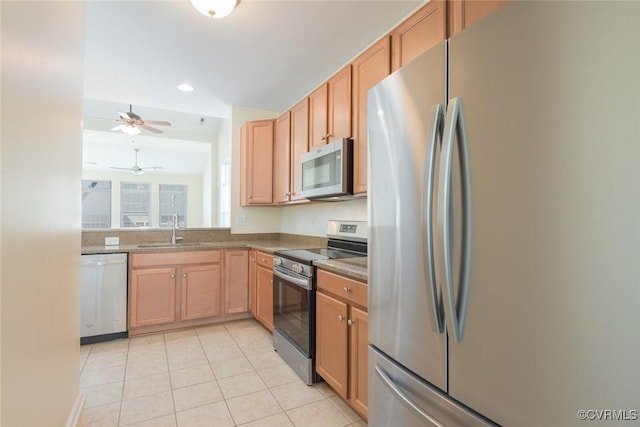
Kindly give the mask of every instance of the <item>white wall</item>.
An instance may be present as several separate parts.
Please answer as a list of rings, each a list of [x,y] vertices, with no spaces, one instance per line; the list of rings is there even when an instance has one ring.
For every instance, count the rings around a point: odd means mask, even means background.
[[[198,228],[203,227],[203,205],[210,204],[208,200],[203,200],[207,197],[210,197],[210,193],[207,194],[203,189],[203,176],[169,175],[155,174],[151,172],[140,175],[135,175],[128,172],[115,172],[93,171],[84,170],[82,174],[82,179],[92,180],[107,180],[112,182],[112,191],[111,220],[112,228],[120,228],[120,185],[122,181],[139,182],[144,182],[151,183],[152,187],[151,202],[151,222],[150,227],[155,228],[159,227],[159,207],[158,192],[159,184],[172,184],[187,185],[187,227],[194,228]]]
[[[246,121],[276,118],[282,113],[246,107],[232,106],[232,112],[231,121],[232,149],[231,153],[232,159],[232,176],[231,180],[232,184],[231,207],[231,232],[239,234],[261,232],[280,232],[280,210],[283,208],[275,207],[241,207],[239,202],[240,188],[240,128]],[[237,223],[239,218],[244,218],[245,225],[238,225]]]
[[[2,214],[0,230],[1,298],[1,425],[6,426],[65,426],[79,397],[79,320],[80,198],[84,40],[85,2],[3,2],[1,6],[1,80],[2,92],[1,165],[0,169]]]

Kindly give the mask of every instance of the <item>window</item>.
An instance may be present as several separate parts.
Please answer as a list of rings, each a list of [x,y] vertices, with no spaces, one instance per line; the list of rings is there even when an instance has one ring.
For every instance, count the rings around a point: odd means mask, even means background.
[[[159,227],[173,227],[173,215],[178,214],[178,227],[187,227],[186,219],[187,201],[187,185],[171,184],[159,184]]]
[[[82,180],[82,228],[92,229],[101,228],[111,228],[111,181],[86,180]]]
[[[151,183],[125,182],[121,182],[121,210],[120,214],[121,218],[120,227],[150,227],[151,190]]]

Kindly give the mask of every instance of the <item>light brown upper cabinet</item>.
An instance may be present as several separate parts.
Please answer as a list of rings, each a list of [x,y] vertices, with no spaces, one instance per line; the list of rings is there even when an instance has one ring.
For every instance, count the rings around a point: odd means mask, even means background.
[[[390,37],[388,36],[380,40],[352,62],[353,76],[353,128],[354,150],[354,194],[367,193],[367,94],[370,89],[390,74],[390,56],[391,44]]]
[[[274,164],[274,173],[273,178],[274,194],[273,199],[274,203],[284,203],[289,201],[291,193],[290,187],[291,173],[291,114],[288,110],[276,120],[275,129]]]
[[[280,204],[294,201],[307,200],[301,195],[302,185],[301,155],[308,151],[309,131],[309,99],[305,98],[277,119],[275,126],[274,171],[274,203]]]
[[[308,98],[309,100],[309,150],[327,143],[328,123],[327,115],[328,97],[328,84],[325,83],[310,94]]]
[[[302,179],[301,156],[309,150],[308,142],[309,140],[309,99],[305,98],[293,107],[291,109],[291,168],[290,201],[304,200],[301,194],[302,190]]]
[[[352,113],[351,82],[352,74],[351,65],[347,65],[328,81],[328,129],[327,142],[331,142],[332,140],[351,137],[352,130],[351,127]]]
[[[391,32],[392,42],[392,71],[395,71],[401,67],[406,65],[412,60],[438,43],[445,40],[446,36],[446,4],[444,0],[432,0],[402,23]]]
[[[448,15],[449,37],[459,32],[488,15],[492,13],[509,2],[511,0],[476,0],[472,1],[464,0],[448,0]]]
[[[330,78],[328,82],[319,87],[309,95],[309,150],[337,139],[351,137],[351,65],[348,65]]]
[[[241,130],[241,206],[273,204],[273,163],[274,141],[274,120],[247,121]]]

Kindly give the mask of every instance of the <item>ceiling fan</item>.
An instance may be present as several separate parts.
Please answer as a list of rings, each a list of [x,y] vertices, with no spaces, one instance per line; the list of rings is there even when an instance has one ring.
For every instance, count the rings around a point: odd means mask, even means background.
[[[145,170],[158,170],[163,168],[162,166],[142,167],[139,166],[137,160],[138,152],[141,150],[138,148],[134,148],[135,154],[135,161],[134,165],[128,168],[118,167],[110,167],[111,169],[126,170],[127,170],[134,174],[143,174]]]
[[[110,130],[120,130],[129,135],[135,135],[140,133],[142,129],[155,133],[162,133],[162,131],[151,126],[150,125],[171,126],[170,122],[166,121],[143,120],[140,116],[132,112],[132,106],[130,103],[130,110],[128,113],[118,112],[120,118],[118,121],[120,124]]]

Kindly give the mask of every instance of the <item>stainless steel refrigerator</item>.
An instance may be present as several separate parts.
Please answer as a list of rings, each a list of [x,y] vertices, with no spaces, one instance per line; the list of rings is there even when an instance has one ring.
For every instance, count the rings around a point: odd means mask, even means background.
[[[369,91],[369,425],[412,426],[443,425],[567,426],[625,421],[639,424],[640,400],[640,2],[514,1],[403,67]]]

